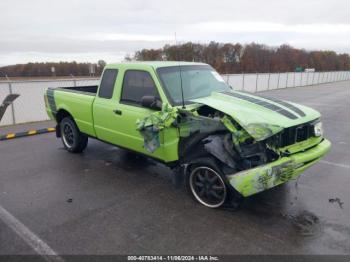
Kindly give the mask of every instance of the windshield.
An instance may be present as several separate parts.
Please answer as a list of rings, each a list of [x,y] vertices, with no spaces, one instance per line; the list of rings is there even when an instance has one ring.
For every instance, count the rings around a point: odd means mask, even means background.
[[[196,65],[192,66],[181,66],[181,76],[180,73],[180,66],[175,66],[158,68],[157,72],[167,95],[170,101],[174,105],[182,105],[181,80],[182,77],[182,83],[184,98],[186,104],[190,103],[189,100],[198,98],[203,97],[210,96],[212,92],[217,91],[226,91],[231,89],[225,82],[221,76],[211,67],[207,65]]]

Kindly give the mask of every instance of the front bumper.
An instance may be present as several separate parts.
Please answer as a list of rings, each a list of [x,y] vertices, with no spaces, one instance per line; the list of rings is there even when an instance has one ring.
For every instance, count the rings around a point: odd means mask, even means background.
[[[228,180],[232,187],[242,195],[246,197],[276,186],[291,180],[295,180],[305,170],[315,163],[329,151],[331,147],[331,143],[325,139],[315,146],[305,151],[296,153],[286,157],[283,157],[271,163],[261,166],[236,173],[231,175],[227,175]]]

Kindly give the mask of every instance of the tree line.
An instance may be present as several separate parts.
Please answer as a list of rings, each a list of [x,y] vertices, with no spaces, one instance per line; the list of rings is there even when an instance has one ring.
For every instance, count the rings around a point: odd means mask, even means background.
[[[221,73],[226,73],[285,72],[289,71],[302,70],[306,68],[315,68],[316,71],[327,71],[350,70],[350,58],[349,54],[338,54],[333,51],[308,51],[304,49],[297,49],[285,44],[277,47],[272,47],[262,44],[252,43],[243,45],[239,43],[224,43],[212,42],[204,44],[188,42],[183,44],[173,45],[167,45],[158,49],[144,49],[137,51],[132,55],[127,55],[124,60],[129,61],[191,61],[208,63]],[[0,68],[1,73],[0,78],[5,74],[11,77],[72,76],[87,76],[91,75],[91,67],[95,70],[93,75],[97,76],[101,74],[106,63],[102,59],[95,63],[88,63],[66,62],[52,63],[48,62],[44,63],[30,63],[7,66]]]
[[[252,43],[243,45],[239,43],[234,44],[213,42],[206,44],[189,42],[177,45],[166,45],[162,48],[158,49],[144,49],[137,51],[131,56],[126,56],[125,60],[130,61],[134,60],[139,61],[150,61],[154,60],[167,61],[191,61],[208,63],[221,73],[262,72],[285,72],[289,71],[302,70],[306,68],[315,68],[316,71],[325,71],[350,70],[350,58],[349,54],[338,54],[333,51],[308,51],[304,49],[298,49],[286,44],[276,47],[272,47],[262,44]]]
[[[100,75],[102,72],[106,62],[102,60],[99,60],[98,63],[78,63],[74,61],[72,62],[61,62],[55,63],[51,62],[41,63],[35,63],[19,64],[2,67],[0,69],[2,73],[1,78],[5,74],[10,77],[23,77],[60,76],[85,76]]]

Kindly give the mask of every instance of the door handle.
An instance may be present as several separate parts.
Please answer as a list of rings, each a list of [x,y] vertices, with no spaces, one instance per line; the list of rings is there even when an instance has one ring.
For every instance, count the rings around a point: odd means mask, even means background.
[[[122,111],[117,109],[112,111],[114,112],[114,113],[118,115],[122,115]]]

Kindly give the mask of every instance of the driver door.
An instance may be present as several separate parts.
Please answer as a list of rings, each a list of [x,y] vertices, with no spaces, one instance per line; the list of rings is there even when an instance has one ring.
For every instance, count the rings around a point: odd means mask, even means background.
[[[144,139],[138,130],[136,130],[136,122],[143,119],[156,111],[148,108],[142,107],[141,100],[143,96],[154,96],[161,100],[157,87],[151,75],[148,71],[140,70],[125,70],[120,96],[119,103],[116,107],[116,111],[118,115],[119,123],[118,131],[122,137],[121,142],[121,146],[125,147],[144,154],[151,155],[158,158],[162,158],[163,150],[163,132],[160,133],[160,142],[161,146],[153,153],[148,152],[144,147]]]

